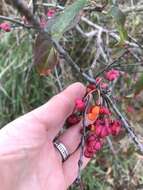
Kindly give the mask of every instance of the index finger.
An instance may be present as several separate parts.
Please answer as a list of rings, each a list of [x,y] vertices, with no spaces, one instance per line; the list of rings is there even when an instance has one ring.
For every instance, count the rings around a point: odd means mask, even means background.
[[[71,85],[62,92],[52,98],[50,101],[36,109],[29,113],[30,114],[41,124],[39,125],[43,124],[46,129],[48,130],[51,137],[54,138],[60,130],[64,123],[67,117],[71,114],[73,110],[75,105],[75,101],[77,98],[81,98],[84,96],[85,92],[85,88],[83,85],[83,84],[77,82]]]

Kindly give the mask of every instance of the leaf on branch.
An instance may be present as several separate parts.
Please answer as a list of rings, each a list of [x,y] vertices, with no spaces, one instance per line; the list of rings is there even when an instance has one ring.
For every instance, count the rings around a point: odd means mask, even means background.
[[[120,45],[124,44],[124,43],[128,36],[127,31],[125,28],[126,15],[120,10],[118,6],[114,5],[113,5],[109,13],[113,18],[116,23],[118,32],[119,32],[120,37],[120,41],[119,43]]]
[[[59,14],[58,14],[53,18],[49,20],[46,28],[46,32],[44,33],[40,33],[37,37],[34,48],[34,65],[35,63],[37,69],[41,76],[42,75],[48,75],[53,69],[58,62],[58,56],[56,51],[52,46],[51,40],[48,37],[49,33],[53,40],[59,41],[65,32],[72,28],[77,21],[77,15],[78,17],[80,11],[85,5],[88,0],[78,0],[73,3],[73,4],[66,7],[63,13]]]
[[[80,12],[88,1],[89,0],[76,0],[74,3],[66,7],[63,12],[58,15],[57,15],[52,19],[48,22],[47,27],[47,32],[51,35],[54,40],[59,41],[65,32],[74,27],[75,24],[78,23],[79,19],[78,17]]]
[[[34,47],[34,65],[35,65],[37,70],[40,75],[45,76],[51,73],[51,72],[55,66],[56,65],[57,65],[59,60],[58,57],[56,50],[52,47],[51,41],[49,39],[47,34],[45,33],[39,33],[36,39],[36,41]]]
[[[134,92],[135,96],[139,94],[143,89],[143,74],[141,74],[139,78],[135,84],[133,88],[135,90],[135,94]]]

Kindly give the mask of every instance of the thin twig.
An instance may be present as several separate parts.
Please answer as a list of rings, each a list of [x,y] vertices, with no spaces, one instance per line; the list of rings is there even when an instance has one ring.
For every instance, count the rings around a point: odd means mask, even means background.
[[[36,9],[36,1],[38,0],[32,0],[33,11],[33,15],[35,15]]]
[[[138,138],[127,121],[127,119],[125,119],[125,118],[118,109],[115,103],[115,102],[112,101],[111,97],[108,96],[110,95],[105,95],[106,98],[110,104],[112,108],[115,112],[124,125],[123,125],[126,130],[130,136],[133,141],[137,146],[141,152],[142,154],[143,152],[143,144],[139,142],[141,141],[138,140]]]
[[[13,0],[12,3],[14,6],[15,7],[17,8],[20,13],[26,17],[27,21],[35,27],[35,28],[40,29],[41,27],[40,26],[40,22],[38,20],[33,14],[27,6],[26,2],[25,1],[17,0]]]
[[[103,28],[103,27],[96,24],[86,18],[82,16],[81,19],[83,21],[90,26],[96,29],[97,30],[101,30],[102,28],[102,32],[107,33],[113,38],[118,41],[120,40],[120,39],[119,35],[118,35],[112,31],[108,30],[109,29]],[[139,49],[139,45],[133,42],[130,42],[126,40],[125,43],[130,46],[134,47],[138,47]]]
[[[134,6],[124,9],[123,10],[124,13],[129,13],[135,11],[133,12],[138,12],[143,11],[143,5],[137,5],[139,6]]]
[[[66,61],[68,63],[79,73],[88,81],[91,83],[92,83],[96,84],[96,80],[95,79],[91,77],[87,74],[74,62],[70,56],[63,48],[58,42],[53,39],[51,40],[53,44],[53,45],[55,48],[59,53]]]
[[[57,8],[63,10],[64,10],[64,7],[54,3],[36,3],[36,6],[52,7]]]
[[[120,60],[118,59],[120,59],[128,52],[126,51],[124,52],[115,60],[111,63],[106,66],[105,65],[105,69],[104,67],[100,72],[99,71],[95,77],[96,78],[100,76],[102,74],[109,69],[118,61]]]
[[[0,19],[3,20],[11,22],[23,27],[30,29],[33,27],[33,26],[25,24],[19,21],[12,18],[0,15]]]
[[[59,87],[60,93],[63,89],[58,73],[57,68],[57,67],[55,67],[55,73],[57,81]]]
[[[80,155],[78,163],[78,174],[76,179],[76,183],[80,183],[81,181],[81,171],[83,163],[84,150],[85,144],[86,130],[86,116],[89,104],[89,102],[90,96],[85,97],[87,98],[86,103],[85,111],[83,113],[83,121],[82,119],[83,133],[81,138],[80,149]]]
[[[107,141],[112,152],[115,157],[117,154],[117,153],[114,148],[111,140],[110,137],[107,137]]]

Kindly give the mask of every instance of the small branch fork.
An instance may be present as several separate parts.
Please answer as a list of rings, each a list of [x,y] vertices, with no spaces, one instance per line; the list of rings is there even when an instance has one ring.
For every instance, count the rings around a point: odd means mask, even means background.
[[[81,20],[93,28],[98,31],[102,31],[104,33],[108,34],[114,39],[118,41],[120,40],[120,39],[119,35],[114,32],[102,27],[103,26],[100,26],[87,19],[87,18],[82,16],[81,19]],[[133,42],[125,41],[126,44],[132,47],[139,47],[139,45],[138,44]],[[92,32],[90,36],[91,38],[93,34],[95,37],[95,34],[93,33]]]
[[[143,144],[141,144],[136,135],[133,131],[129,124],[125,118],[121,113],[117,107],[111,95],[110,95],[106,92],[100,89],[102,97],[106,99],[109,103],[116,114],[121,120],[123,124],[124,129],[125,128],[132,140],[136,145],[140,151],[142,154],[143,152]],[[98,86],[95,79],[83,71],[72,59],[69,54],[65,51],[61,45],[49,36],[49,34],[47,34],[47,35],[49,39],[52,43],[55,48],[58,52],[72,68],[76,70],[76,72],[77,72],[82,75],[85,80],[96,85],[97,89],[98,87]],[[40,28],[40,24],[39,22],[34,16],[24,3],[20,0],[13,0],[13,3],[16,8],[20,11],[20,13],[24,15],[30,23],[31,24],[36,28],[40,29],[40,30],[42,32],[47,32],[43,30],[45,29],[41,29]],[[78,164],[79,166],[79,172],[80,172],[82,164],[83,149],[85,140],[84,134],[81,142],[81,149],[80,160]],[[94,23],[89,23],[89,22],[86,18],[81,18],[90,25]],[[85,119],[83,119],[83,123],[84,131],[85,133]],[[118,35],[111,33],[112,36],[116,38],[118,38]],[[130,44],[131,45],[135,46],[133,47],[138,47],[138,45],[134,43]],[[100,27],[98,26],[92,25],[94,26],[92,27]],[[83,118],[85,118],[85,115],[83,115]],[[86,114],[86,111],[83,113]]]
[[[30,11],[30,9],[26,6],[26,2],[21,0],[13,0],[12,2],[13,6],[17,8],[20,13],[21,14],[25,16],[28,22],[34,26],[35,28],[40,29],[40,23],[38,19],[33,15],[32,11]]]
[[[126,53],[131,55],[133,57],[139,62],[142,62],[142,55],[138,52],[142,52],[143,47],[133,38],[130,36],[128,36],[128,40],[125,41],[125,44],[124,49],[127,49],[115,60],[112,59],[112,50],[109,46],[109,39],[114,39],[118,45],[120,38],[116,31],[110,30],[97,24],[92,22],[92,21],[87,18],[82,16],[81,19],[81,21],[91,28],[91,31],[85,33],[79,25],[76,26],[76,30],[81,34],[83,38],[87,39],[88,41],[92,40],[96,41],[94,51],[96,51],[93,62],[91,65],[91,70],[94,71],[96,65],[100,63],[106,65],[102,71],[99,71],[95,77],[96,77],[103,73],[103,71],[104,71],[115,66],[115,62],[118,62],[118,60],[124,58],[124,57]]]

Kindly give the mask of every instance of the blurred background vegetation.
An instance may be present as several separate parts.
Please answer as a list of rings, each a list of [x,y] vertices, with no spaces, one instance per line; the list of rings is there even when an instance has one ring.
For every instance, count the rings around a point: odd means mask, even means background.
[[[143,136],[143,96],[142,92],[143,86],[143,73],[142,75],[143,58],[143,0],[117,0],[118,7],[126,14],[125,28],[128,34],[128,42],[136,44],[119,44],[118,40],[111,38],[103,32],[101,38],[98,30],[96,35],[84,38],[83,35],[96,30],[85,22],[81,20],[77,27],[67,32],[61,42],[72,57],[79,66],[94,76],[110,62],[117,60],[114,67],[122,71],[122,76],[115,84],[111,84],[114,96],[118,103],[119,108],[123,110],[139,136]],[[31,30],[24,29],[13,24],[13,28],[11,32],[7,33],[0,31],[0,128],[9,122],[21,115],[35,108],[48,101],[50,97],[57,93],[63,88],[76,81],[80,81],[86,84],[86,82],[60,57],[60,64],[55,67],[50,75],[46,76],[40,76],[35,68],[33,61],[33,48],[36,34]],[[82,184],[85,190],[130,190],[143,189],[143,156],[138,153],[128,137],[127,136],[110,139],[104,149],[94,157],[87,168],[83,173]],[[113,2],[99,1],[91,1],[91,6],[96,6],[100,8],[106,5],[102,11],[87,11],[82,15],[86,18],[101,27],[101,29],[108,29],[109,31],[119,35],[115,21],[108,12]],[[3,0],[0,3],[0,14],[14,18],[18,18],[20,16],[14,8]],[[79,188],[74,185],[70,189],[75,190]],[[91,69],[93,62],[95,67]],[[42,2],[37,0],[38,4]],[[56,3],[51,0],[50,3]],[[31,2],[27,0],[27,4]]]

